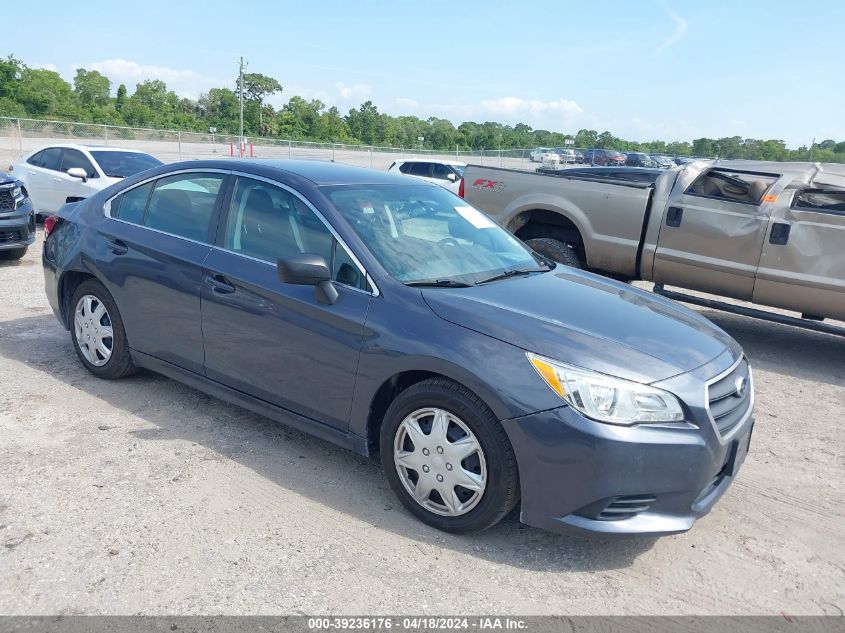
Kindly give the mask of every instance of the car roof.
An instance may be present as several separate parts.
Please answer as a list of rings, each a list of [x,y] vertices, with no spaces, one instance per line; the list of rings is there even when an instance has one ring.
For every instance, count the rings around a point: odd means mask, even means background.
[[[33,154],[48,148],[65,148],[89,151],[93,150],[98,151],[130,152],[137,153],[147,153],[140,150],[99,144],[86,144],[62,142],[58,142],[56,143],[50,143],[36,149],[30,154]]]
[[[219,169],[237,171],[272,177],[274,171],[280,175],[294,175],[309,181],[318,186],[329,185],[364,184],[372,185],[381,184],[409,184],[409,177],[389,171],[383,171],[327,161],[308,159],[278,159],[237,158],[233,159],[214,159],[183,161],[172,163],[161,169],[163,174],[176,170]],[[426,186],[439,186],[428,184],[418,179],[414,183]]]
[[[415,157],[416,158],[403,159],[399,159],[393,162],[400,164],[416,162],[434,162],[447,165],[466,166],[466,163],[461,162],[452,160],[435,158]]]

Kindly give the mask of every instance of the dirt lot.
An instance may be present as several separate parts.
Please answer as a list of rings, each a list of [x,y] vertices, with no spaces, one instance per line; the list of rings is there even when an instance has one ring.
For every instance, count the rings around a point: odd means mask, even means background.
[[[108,614],[483,613],[842,614],[845,607],[845,340],[713,312],[706,314],[742,342],[754,366],[757,392],[756,427],[751,452],[737,482],[718,505],[686,535],[607,542],[572,539],[526,527],[512,519],[482,535],[459,537],[439,533],[411,519],[392,495],[376,464],[155,375],[144,374],[119,382],[100,381],[84,371],[44,298],[39,243],[18,263],[0,265],[0,614]]]

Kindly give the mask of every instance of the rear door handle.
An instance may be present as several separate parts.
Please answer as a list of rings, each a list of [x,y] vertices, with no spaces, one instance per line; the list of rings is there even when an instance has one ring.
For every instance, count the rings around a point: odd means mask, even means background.
[[[117,239],[107,240],[107,245],[109,249],[113,253],[117,255],[122,255],[128,253],[128,246],[121,240]]]
[[[771,244],[778,245],[786,245],[788,241],[791,227],[789,224],[783,223],[773,223],[769,240]]]
[[[216,275],[211,275],[206,277],[206,282],[213,292],[220,294],[227,294],[235,292],[235,286],[228,282],[228,280],[223,276],[218,274]]]
[[[666,225],[672,227],[678,227],[681,225],[683,214],[683,209],[679,207],[669,207],[666,218]]]

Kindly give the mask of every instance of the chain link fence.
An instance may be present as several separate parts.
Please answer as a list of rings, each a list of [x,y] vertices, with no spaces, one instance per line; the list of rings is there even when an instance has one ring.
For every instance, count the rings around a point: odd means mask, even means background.
[[[0,168],[4,168],[21,157],[43,146],[58,142],[70,142],[116,146],[143,151],[155,156],[164,162],[193,159],[236,158],[241,155],[259,158],[303,158],[329,160],[386,171],[393,161],[417,157],[478,163],[486,165],[515,168],[527,168],[531,165],[529,157],[531,149],[485,150],[447,152],[417,148],[399,148],[333,143],[323,143],[259,137],[247,138],[245,146],[241,149],[237,135],[203,133],[94,124],[7,117],[0,117]]]

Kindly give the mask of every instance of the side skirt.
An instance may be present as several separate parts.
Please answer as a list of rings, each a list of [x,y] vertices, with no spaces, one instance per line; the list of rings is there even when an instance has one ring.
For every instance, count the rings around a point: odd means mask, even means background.
[[[199,390],[210,395],[291,427],[365,456],[369,454],[366,439],[350,433],[334,428],[249,395],[154,357],[131,349],[132,359],[136,366],[155,372]]]

